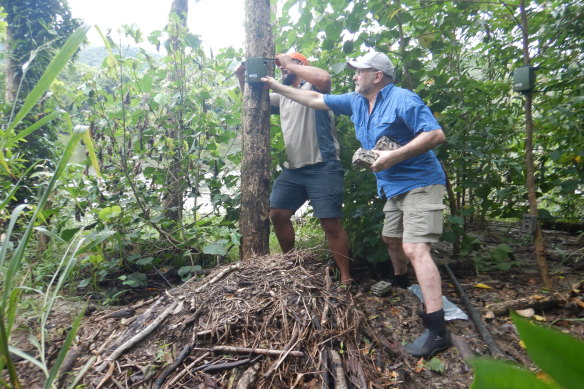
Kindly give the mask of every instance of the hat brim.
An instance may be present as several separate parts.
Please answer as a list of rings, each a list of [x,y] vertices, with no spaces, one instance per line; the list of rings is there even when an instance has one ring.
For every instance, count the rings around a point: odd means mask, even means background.
[[[347,61],[346,64],[347,67],[353,70],[356,69],[364,69],[371,68],[371,66],[355,61]]]

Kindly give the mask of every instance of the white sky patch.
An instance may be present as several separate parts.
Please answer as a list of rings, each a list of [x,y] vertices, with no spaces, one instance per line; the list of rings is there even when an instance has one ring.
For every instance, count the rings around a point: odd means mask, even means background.
[[[145,36],[153,31],[162,29],[166,25],[172,0],[68,0],[73,16],[84,20],[87,25],[98,25],[104,34],[110,29],[115,32],[124,24],[138,26]],[[215,53],[221,48],[232,46],[236,48],[242,48],[245,40],[244,17],[244,0],[204,0],[196,1],[190,0],[188,24],[190,32],[200,36],[205,47],[212,48]],[[91,45],[101,46],[102,42],[96,30],[93,27],[87,35]]]

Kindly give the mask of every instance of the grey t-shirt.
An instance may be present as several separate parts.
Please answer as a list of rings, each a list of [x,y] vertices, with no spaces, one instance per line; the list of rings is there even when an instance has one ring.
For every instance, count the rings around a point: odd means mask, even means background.
[[[333,160],[340,160],[340,149],[334,124],[334,116],[331,110],[314,110],[276,93],[270,93],[270,104],[279,110],[282,131],[287,153],[287,161],[284,166],[290,169],[294,169],[322,162],[327,162]],[[298,88],[305,90],[313,90],[312,84],[303,81]]]

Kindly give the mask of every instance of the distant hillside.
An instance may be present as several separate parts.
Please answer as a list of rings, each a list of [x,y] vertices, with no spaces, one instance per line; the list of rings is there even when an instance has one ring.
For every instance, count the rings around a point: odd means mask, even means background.
[[[83,63],[90,66],[100,66],[105,58],[107,57],[107,51],[105,46],[91,46],[80,49],[78,58],[79,62]],[[140,48],[136,47],[125,47],[122,53],[124,57],[135,57],[141,52]],[[160,53],[147,52],[151,55],[155,57],[160,57]]]

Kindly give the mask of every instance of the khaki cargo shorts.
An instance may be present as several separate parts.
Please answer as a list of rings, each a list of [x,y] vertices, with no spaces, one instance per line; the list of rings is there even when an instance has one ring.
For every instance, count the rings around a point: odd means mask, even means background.
[[[384,237],[397,238],[402,238],[404,243],[430,243],[438,241],[443,231],[443,217],[442,213],[444,208],[443,201],[445,190],[444,185],[432,185],[424,187],[416,188],[410,191],[387,200],[383,209],[385,216],[382,234]]]

